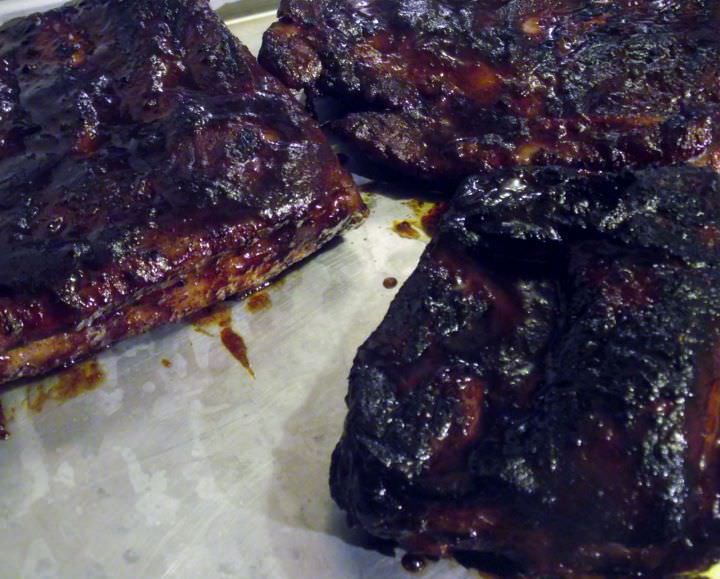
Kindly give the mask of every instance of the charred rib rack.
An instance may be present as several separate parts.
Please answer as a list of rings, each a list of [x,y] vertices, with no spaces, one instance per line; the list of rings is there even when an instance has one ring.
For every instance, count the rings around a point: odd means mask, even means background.
[[[717,224],[720,220],[720,177],[708,169],[682,167],[598,174],[553,167],[508,170],[469,180],[460,190],[417,270],[400,291],[380,327],[360,349],[351,373],[346,428],[332,459],[332,495],[353,522],[377,536],[394,540],[413,553],[442,556],[465,552],[488,553],[503,561],[504,575],[559,576],[606,574],[660,576],[690,569],[704,569],[720,556],[720,521],[718,517],[720,432],[720,277]]]
[[[696,163],[720,167],[717,149],[720,61],[719,26],[720,4],[715,0],[682,1],[500,0],[282,0],[279,21],[266,34],[260,61],[290,86],[305,89],[311,97],[324,96],[340,101],[347,110],[331,125],[361,151],[385,165],[416,177],[455,183],[458,178],[494,168],[529,164],[622,169],[694,159]]]
[[[204,0],[83,0],[52,11],[16,20],[0,27],[0,382],[43,373],[125,338],[180,318],[234,294],[250,291],[311,253],[366,211],[349,176],[341,167],[321,131],[283,86],[260,68],[247,50],[234,38]]]

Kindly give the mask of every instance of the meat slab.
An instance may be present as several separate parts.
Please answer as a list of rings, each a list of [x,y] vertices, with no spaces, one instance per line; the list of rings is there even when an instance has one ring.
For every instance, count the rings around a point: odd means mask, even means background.
[[[364,215],[365,209],[349,175],[341,167],[321,131],[288,91],[259,67],[249,52],[234,38],[204,0],[83,0],[49,12],[18,19],[0,27],[0,382],[40,374],[65,365],[121,339],[182,318],[217,301],[253,290],[306,256]]]
[[[696,164],[720,167],[718,144],[720,53],[720,2],[716,0],[622,0],[610,2],[582,0],[282,0],[279,12],[280,20],[266,34],[260,61],[290,86],[305,89],[310,97],[325,96],[340,102],[343,110],[331,126],[363,153],[393,169],[441,183],[457,183],[461,177],[496,168],[529,164],[618,169],[691,160]]]
[[[400,291],[381,326],[360,349],[351,372],[346,428],[332,459],[331,484],[333,496],[355,525],[421,555],[491,554],[502,576],[586,576],[591,574],[659,577],[690,569],[705,569],[720,556],[720,245],[720,177],[708,168],[679,167],[597,174],[557,167],[507,169],[471,179],[461,188],[415,272]]]

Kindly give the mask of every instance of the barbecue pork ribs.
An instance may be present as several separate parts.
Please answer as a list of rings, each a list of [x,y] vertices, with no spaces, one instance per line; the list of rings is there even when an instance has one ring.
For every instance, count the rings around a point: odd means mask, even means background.
[[[321,131],[280,83],[265,72],[215,15],[205,0],[83,0],[56,10],[15,20],[0,29],[0,382],[47,372],[121,339],[183,317],[226,297],[252,290],[311,253],[366,211],[349,175],[341,167]]]
[[[469,180],[459,192],[417,269],[397,295],[385,320],[359,351],[351,373],[346,428],[332,459],[332,495],[353,522],[378,537],[392,539],[413,553],[440,556],[470,551],[501,556],[503,572],[555,577],[596,573],[659,577],[677,571],[706,568],[720,553],[720,253],[720,178],[710,169],[686,167],[598,174],[550,167],[505,170]]]
[[[462,177],[494,168],[521,165],[555,165],[610,169],[674,163],[691,159],[698,164],[720,167],[717,151],[720,90],[717,79],[720,74],[720,2],[716,0],[623,0],[607,2],[588,0],[282,0],[279,21],[266,34],[260,62],[290,86],[305,89],[311,97],[326,96],[341,102],[345,111],[331,126],[369,157],[412,176],[455,184]]]

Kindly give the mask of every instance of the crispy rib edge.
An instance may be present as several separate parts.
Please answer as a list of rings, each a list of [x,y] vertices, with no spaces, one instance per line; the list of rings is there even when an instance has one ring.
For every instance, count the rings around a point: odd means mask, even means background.
[[[34,341],[0,354],[0,384],[20,379],[40,376],[60,368],[68,367],[89,356],[125,339],[145,333],[161,326],[180,321],[195,313],[234,296],[246,296],[262,288],[288,268],[315,253],[344,230],[359,224],[367,214],[363,208],[346,219],[339,226],[325,231],[318,237],[301,243],[294,247],[282,258],[276,247],[264,255],[266,240],[259,240],[255,245],[222,255],[208,264],[182,277],[171,287],[154,291],[139,300],[109,314],[88,326]],[[243,266],[253,257],[261,257],[259,264],[249,269]],[[213,287],[215,282],[224,277],[227,281],[218,287]]]

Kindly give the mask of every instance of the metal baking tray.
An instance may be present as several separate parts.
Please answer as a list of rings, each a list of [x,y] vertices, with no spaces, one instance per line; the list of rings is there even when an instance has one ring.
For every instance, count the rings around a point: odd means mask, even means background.
[[[179,324],[121,344],[95,358],[105,379],[82,392],[62,387],[62,379],[53,377],[6,392],[0,398],[11,416],[11,439],[0,444],[0,577],[134,578],[149,577],[395,578],[404,574],[398,559],[364,548],[330,498],[327,481],[331,452],[341,432],[348,373],[357,348],[380,322],[397,289],[385,289],[382,280],[394,276],[401,284],[414,268],[427,240],[421,233],[417,239],[400,238],[393,230],[394,222],[415,218],[415,211],[397,195],[368,195],[371,212],[368,222],[282,278],[265,293],[273,305],[251,312],[246,301],[227,303],[235,331],[244,337],[255,378],[224,348],[213,325]],[[244,0],[218,9],[230,27],[254,53],[259,49],[262,33],[274,19],[276,1]],[[421,576],[457,579],[479,575],[453,562],[443,561],[429,566]],[[44,0],[0,1],[0,19],[53,4]]]

